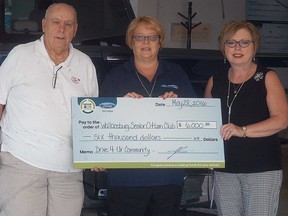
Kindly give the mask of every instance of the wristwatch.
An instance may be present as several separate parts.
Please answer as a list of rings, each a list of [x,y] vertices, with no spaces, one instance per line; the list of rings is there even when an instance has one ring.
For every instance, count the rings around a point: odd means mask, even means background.
[[[243,133],[242,137],[245,138],[246,137],[247,127],[246,126],[242,126]]]

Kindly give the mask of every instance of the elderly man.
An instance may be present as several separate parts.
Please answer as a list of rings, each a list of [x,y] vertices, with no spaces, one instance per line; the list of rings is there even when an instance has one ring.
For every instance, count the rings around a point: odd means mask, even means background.
[[[2,147],[0,155],[0,216],[80,216],[84,195],[82,181],[82,170],[73,169],[72,151],[71,108],[71,97],[83,96],[85,97],[98,96],[98,87],[95,67],[89,57],[72,46],[71,42],[77,31],[77,15],[75,9],[67,4],[60,3],[49,6],[42,21],[43,36],[36,41],[17,46],[11,51],[1,66],[0,71],[0,111]]]

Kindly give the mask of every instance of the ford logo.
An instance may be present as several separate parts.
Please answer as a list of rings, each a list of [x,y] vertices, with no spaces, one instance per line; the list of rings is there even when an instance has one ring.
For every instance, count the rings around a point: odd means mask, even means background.
[[[115,107],[115,104],[110,102],[105,102],[100,104],[99,103],[99,107],[100,107],[104,109],[111,109]]]

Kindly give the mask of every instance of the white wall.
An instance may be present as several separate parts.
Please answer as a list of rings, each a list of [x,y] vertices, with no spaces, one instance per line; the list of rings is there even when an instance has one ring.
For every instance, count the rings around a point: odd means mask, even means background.
[[[176,48],[187,48],[187,33],[180,23],[186,21],[177,13],[179,12],[185,16],[188,16],[188,2],[192,2],[192,16],[195,12],[197,13],[191,22],[195,24],[201,22],[201,25],[193,29],[191,47],[193,49],[218,49],[217,38],[223,24],[231,20],[241,19],[245,19],[245,0],[191,0],[193,1],[185,0],[130,0],[136,16],[140,16],[147,15],[155,17],[160,21],[165,29],[166,34],[165,47]],[[172,31],[172,26],[176,27],[176,31]],[[223,2],[224,12],[222,9],[222,1]]]
[[[192,14],[197,13],[192,20],[193,23],[201,22],[202,24],[195,28],[192,32],[192,36],[191,49],[211,49],[218,50],[218,44],[217,39],[220,31],[224,23],[232,20],[245,19],[245,14],[246,0],[172,0],[130,0],[136,16],[140,16],[147,15],[155,17],[161,22],[166,32],[165,47],[174,48],[187,48],[186,36],[186,32],[184,32],[184,41],[172,41],[171,32],[171,24],[180,24],[181,21],[186,21],[178,15],[178,12],[186,16],[188,15],[188,2],[192,2]],[[278,73],[285,88],[288,89],[288,68],[281,68],[277,67],[275,69]],[[222,10],[222,1],[223,3],[224,10]]]

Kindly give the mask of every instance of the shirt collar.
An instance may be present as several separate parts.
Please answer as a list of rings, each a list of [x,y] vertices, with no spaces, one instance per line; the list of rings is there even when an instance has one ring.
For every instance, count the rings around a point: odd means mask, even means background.
[[[50,58],[48,53],[44,44],[44,35],[42,35],[35,43],[35,52],[36,56],[41,56],[46,58]],[[66,60],[62,63],[59,65],[68,66],[69,66],[71,62],[73,56],[74,50],[74,48],[72,44],[70,42],[69,49],[69,54]]]
[[[131,73],[135,73],[136,72],[136,68],[134,62],[134,58],[133,56],[129,58],[129,59],[125,64],[124,62],[124,66],[125,70]],[[159,59],[159,63],[155,76],[156,77],[160,76],[163,72],[164,74],[164,70],[168,70],[170,69],[166,67],[164,63],[163,65],[163,60]]]

